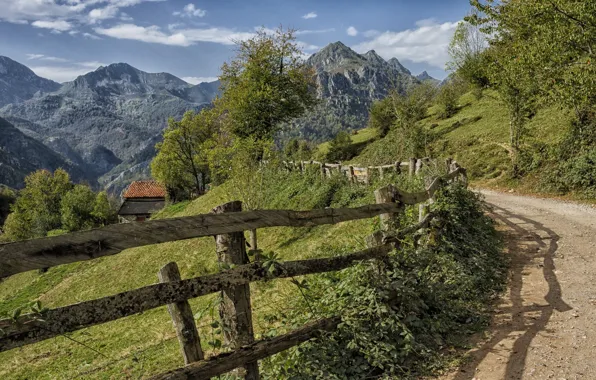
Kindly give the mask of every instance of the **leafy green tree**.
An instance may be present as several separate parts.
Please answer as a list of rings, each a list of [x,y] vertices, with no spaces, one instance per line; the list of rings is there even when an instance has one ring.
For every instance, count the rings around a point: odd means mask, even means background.
[[[531,74],[533,83],[539,88],[542,100],[564,106],[575,111],[578,121],[592,122],[584,116],[590,114],[596,102],[596,1],[555,0],[543,1],[510,1],[504,2],[472,0],[472,4],[478,13],[468,18],[469,24],[479,25],[489,37],[490,45],[510,52],[507,57],[509,66],[515,66],[516,71]]]
[[[2,225],[10,212],[11,205],[15,202],[16,198],[16,192],[11,189],[7,187],[0,185],[0,225]]]
[[[180,121],[170,119],[168,125],[163,134],[163,142],[156,144],[157,154],[151,164],[152,176],[165,185],[170,192],[179,195],[184,193],[186,197],[190,197],[192,193],[200,194],[204,192],[209,172],[208,151],[212,146],[215,132],[214,127],[215,111],[204,109],[198,114],[191,111],[187,112]]]
[[[490,83],[486,71],[486,56],[481,53],[488,47],[487,37],[478,25],[463,21],[459,23],[448,48],[450,59],[446,66],[447,70],[455,72],[457,76],[474,86],[478,98],[482,96],[482,89],[486,88]],[[467,18],[474,18],[478,15],[477,11],[473,11]]]
[[[76,185],[61,198],[61,218],[63,230],[74,231],[92,228],[95,224],[93,214],[96,197],[95,193],[86,185]]]
[[[397,116],[394,110],[391,97],[387,97],[372,103],[369,115],[368,127],[376,129],[380,137],[385,137],[397,120]]]
[[[453,77],[450,81],[444,84],[438,91],[436,99],[436,103],[440,108],[438,116],[443,119],[450,118],[458,112],[458,101],[463,92],[464,87],[462,81],[457,77]]]
[[[230,130],[234,135],[243,138],[250,137],[262,140],[267,140],[273,138],[282,124],[302,115],[316,104],[316,94],[314,90],[314,72],[304,61],[296,40],[294,31],[279,28],[272,34],[260,29],[252,39],[238,42],[238,55],[229,63],[224,63],[220,77],[222,93],[221,98],[216,102],[216,106],[225,112]]]
[[[329,142],[329,150],[327,154],[327,160],[332,161],[337,161],[346,160],[351,158],[353,154],[352,144],[352,140],[350,134],[345,131],[341,131]]]
[[[40,170],[29,175],[25,180],[25,188],[21,190],[15,203],[12,207],[12,211],[5,223],[5,232],[10,239],[16,240],[40,237],[46,236],[47,232],[61,227],[61,204],[62,196],[68,192],[72,187],[68,173],[61,169],[57,169],[53,174],[45,170]]]
[[[91,214],[95,219],[99,226],[104,226],[113,223],[117,222],[117,212],[114,206],[114,202],[111,202],[109,197],[106,191],[102,191],[97,194],[94,201],[93,210]]]
[[[304,160],[308,160],[312,154],[312,150],[309,144],[306,140],[291,139],[284,148],[284,153],[285,157],[291,160],[298,160],[296,161]]]

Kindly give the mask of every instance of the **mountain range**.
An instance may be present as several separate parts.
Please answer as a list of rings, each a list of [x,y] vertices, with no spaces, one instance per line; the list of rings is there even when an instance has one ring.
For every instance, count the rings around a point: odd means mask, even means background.
[[[60,84],[37,76],[29,68],[9,58],[0,56],[0,115],[3,135],[10,133],[13,143],[7,142],[6,138],[0,139],[0,183],[15,187],[21,187],[23,175],[40,168],[53,169],[57,167],[65,167],[74,178],[117,192],[133,179],[149,176],[149,164],[155,153],[154,147],[170,117],[179,118],[188,110],[198,110],[209,105],[219,92],[219,81],[192,85],[169,73],[147,73],[122,62],[100,67],[69,82]],[[426,72],[417,78],[395,58],[386,61],[373,51],[363,54],[358,54],[342,43],[336,41],[310,57],[306,62],[315,69],[320,103],[313,111],[287,125],[280,138],[300,137],[318,141],[330,138],[340,130],[358,129],[365,126],[371,102],[386,96],[393,87],[401,92],[422,81],[431,79]],[[18,146],[28,147],[39,153],[30,158],[14,153]]]

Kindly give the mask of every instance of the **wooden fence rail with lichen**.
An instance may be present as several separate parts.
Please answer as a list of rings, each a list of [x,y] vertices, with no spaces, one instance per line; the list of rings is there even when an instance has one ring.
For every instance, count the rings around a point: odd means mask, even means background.
[[[216,236],[218,256],[220,261],[239,265],[219,273],[182,280],[178,277],[176,265],[172,262],[161,269],[159,275],[160,283],[106,297],[0,321],[0,352],[23,346],[92,326],[112,321],[158,307],[168,305],[187,366],[155,377],[155,379],[206,379],[236,369],[236,374],[250,380],[260,379],[257,360],[270,356],[335,328],[341,319],[337,317],[315,322],[276,338],[253,342],[249,283],[341,270],[366,260],[385,260],[406,235],[427,226],[435,215],[431,212],[421,216],[418,224],[396,230],[397,216],[405,210],[404,205],[413,205],[430,200],[442,184],[458,180],[467,183],[466,171],[451,160],[447,160],[448,174],[435,179],[421,192],[407,193],[391,185],[375,191],[376,204],[362,207],[303,211],[281,210],[262,210],[242,212],[238,201],[217,207],[212,214],[115,226],[54,237],[0,245],[0,277],[31,270],[116,254],[127,248],[204,236]],[[331,224],[380,216],[383,231],[367,239],[368,249],[337,257],[281,262],[275,262],[271,268],[258,261],[250,263],[246,255],[243,231],[276,226],[303,227]],[[221,291],[225,301],[219,307],[227,345],[234,350],[204,360],[199,337],[187,300]]]

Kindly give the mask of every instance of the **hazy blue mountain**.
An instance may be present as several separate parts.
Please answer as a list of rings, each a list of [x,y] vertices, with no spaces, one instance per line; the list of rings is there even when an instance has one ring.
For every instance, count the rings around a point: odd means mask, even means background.
[[[188,110],[199,110],[208,105],[216,95],[219,87],[217,83],[192,85],[168,73],[147,73],[124,63],[115,63],[78,77],[73,81],[65,83],[53,92],[38,95],[24,102],[9,104],[0,109],[0,115],[11,120],[28,135],[39,139],[68,159],[77,163],[96,178],[107,173],[124,161],[129,160],[145,148],[143,144],[161,133],[170,117],[179,118]]]

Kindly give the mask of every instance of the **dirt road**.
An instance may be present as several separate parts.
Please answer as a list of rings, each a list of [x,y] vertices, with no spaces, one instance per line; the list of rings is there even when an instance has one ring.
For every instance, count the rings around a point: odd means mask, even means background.
[[[596,379],[596,280],[596,208],[553,200],[527,197],[483,191],[487,201],[493,208],[493,216],[500,224],[505,233],[508,252],[511,257],[511,276],[508,290],[495,309],[495,316],[487,336],[480,341],[470,353],[470,359],[457,371],[444,378],[455,380],[530,379]]]

